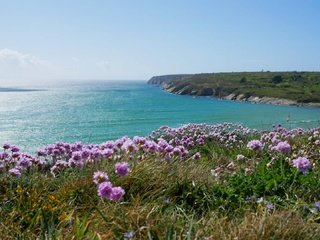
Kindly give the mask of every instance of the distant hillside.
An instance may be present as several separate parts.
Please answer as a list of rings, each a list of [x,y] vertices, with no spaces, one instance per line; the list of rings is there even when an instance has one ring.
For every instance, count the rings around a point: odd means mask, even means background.
[[[320,72],[234,72],[230,73],[214,73],[170,75],[158,76],[152,77],[147,83],[159,85],[164,89],[169,92],[182,95],[209,96],[230,100],[246,101],[276,104],[295,105],[320,106]]]

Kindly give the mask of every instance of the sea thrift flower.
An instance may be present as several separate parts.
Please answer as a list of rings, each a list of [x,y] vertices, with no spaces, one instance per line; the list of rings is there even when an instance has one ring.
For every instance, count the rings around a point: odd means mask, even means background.
[[[270,211],[273,210],[274,210],[275,207],[274,204],[273,204],[270,202],[269,201],[266,205],[266,209]]]
[[[193,157],[194,160],[199,160],[201,158],[201,154],[198,152],[194,154]]]
[[[132,140],[128,139],[123,143],[123,146],[122,144],[121,149],[126,151],[128,153],[133,153],[137,151],[138,150],[136,146]]]
[[[124,236],[123,234],[125,240],[129,240],[133,239],[133,238],[135,234],[136,233],[132,230],[130,231],[129,231],[125,233],[124,232]]]
[[[19,152],[20,150],[17,146],[13,145],[11,147],[11,151],[14,152]]]
[[[128,166],[128,163],[124,162],[120,162],[122,163],[116,163],[115,166],[115,173],[119,174],[121,176],[125,176],[130,170]]]
[[[3,145],[3,149],[7,150],[8,149],[11,147],[10,144],[6,143],[4,144]]]
[[[172,153],[176,156],[180,156],[182,153],[180,148],[176,147],[175,147],[172,152],[174,152]]]
[[[253,150],[261,150],[263,146],[262,147],[262,143],[258,140],[252,140],[248,142],[247,147],[248,149]]]
[[[73,151],[72,156],[73,160],[77,161],[81,161],[82,159],[82,152],[78,151],[74,152]]]
[[[291,152],[291,148],[290,144],[289,144],[286,142],[279,142],[275,148],[275,150],[281,152],[285,153],[289,153]]]
[[[107,182],[109,179],[108,175],[105,172],[101,171],[96,171],[95,173],[94,171],[93,177],[93,181],[95,184],[99,184],[105,182]]]
[[[124,196],[125,192],[121,187],[113,187],[109,196],[109,199],[112,201],[117,201],[119,200]]]
[[[10,175],[17,177],[21,177],[21,173],[20,169],[16,168],[13,168],[8,171]]]
[[[113,155],[114,151],[113,150],[108,148],[108,149],[103,150],[101,153],[104,158],[108,158]]]
[[[306,172],[307,174],[311,167],[311,165],[309,159],[305,157],[298,157],[298,158],[291,160],[293,161],[293,165],[297,168],[297,170],[305,174]]]
[[[22,157],[17,163],[17,165],[22,167],[27,168],[31,166],[32,164],[32,162],[30,161],[31,160],[25,157]]]
[[[98,196],[100,196],[102,198],[109,198],[112,191],[112,184],[109,182],[104,182],[100,184],[99,183],[98,190]]]
[[[84,159],[88,159],[90,155],[90,151],[87,149],[83,149],[81,155],[82,158]]]

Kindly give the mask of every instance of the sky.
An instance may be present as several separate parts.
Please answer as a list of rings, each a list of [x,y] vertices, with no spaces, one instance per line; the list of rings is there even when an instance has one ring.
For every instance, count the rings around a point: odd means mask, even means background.
[[[154,0],[26,0],[0,0],[0,86],[11,85],[25,85],[29,84],[73,80],[146,80],[155,75],[190,73],[247,71],[320,71],[320,1],[316,0]]]

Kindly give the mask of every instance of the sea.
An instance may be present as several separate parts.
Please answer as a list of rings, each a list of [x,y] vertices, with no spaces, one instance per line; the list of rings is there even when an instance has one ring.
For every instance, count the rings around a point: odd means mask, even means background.
[[[31,152],[48,144],[62,141],[64,142],[101,143],[105,141],[119,138],[123,136],[145,136],[162,126],[178,127],[190,123],[201,123],[214,124],[226,122],[230,122],[261,130],[266,129],[271,129],[273,125],[281,125],[288,128],[302,127],[306,129],[320,126],[320,109],[311,107],[277,106],[265,104],[258,104],[221,100],[208,97],[199,97],[176,95],[165,92],[158,86],[148,85],[146,81],[84,81],[50,86],[43,86],[34,90],[26,91],[22,89],[1,89],[0,94],[0,144],[7,142],[20,146],[23,150]]]

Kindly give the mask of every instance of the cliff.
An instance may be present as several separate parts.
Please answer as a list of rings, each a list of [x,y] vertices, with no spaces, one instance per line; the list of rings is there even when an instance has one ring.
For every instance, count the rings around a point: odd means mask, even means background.
[[[244,101],[258,103],[262,103],[282,105],[309,106],[320,106],[320,72],[243,72],[239,73],[219,73],[170,75],[156,76],[152,77],[147,83],[161,86],[166,91],[175,94],[181,95],[208,96],[227,100]]]

